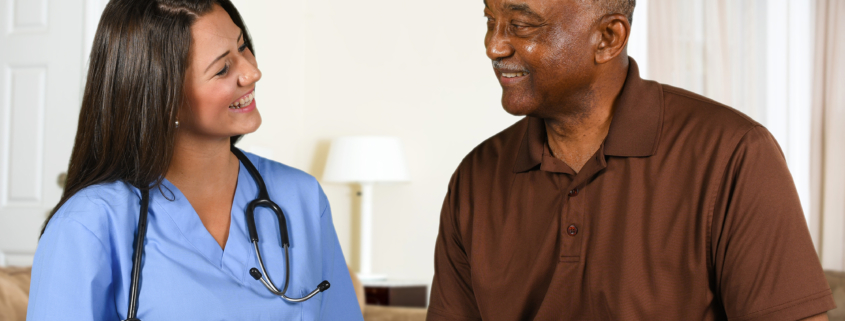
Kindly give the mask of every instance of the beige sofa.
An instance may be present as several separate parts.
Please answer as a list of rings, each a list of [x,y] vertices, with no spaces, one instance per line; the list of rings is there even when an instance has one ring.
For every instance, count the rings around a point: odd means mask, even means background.
[[[30,276],[31,268],[0,268],[0,321],[24,321],[26,316],[26,312],[30,282]]]
[[[24,321],[27,307],[31,268],[0,268],[0,321]],[[425,320],[425,308],[402,308],[365,305],[363,287],[352,272],[354,286],[366,321],[408,321]],[[831,321],[845,321],[845,272],[835,272],[827,271],[826,275],[838,308],[827,313]]]
[[[29,289],[31,268],[0,268],[0,321],[25,321]],[[365,305],[363,285],[358,280],[352,272],[353,284],[366,321],[425,321],[426,311],[424,308],[408,308],[388,307]]]
[[[840,272],[826,271],[826,276],[832,291],[837,308],[828,312],[828,314],[830,321],[845,321],[845,272]]]

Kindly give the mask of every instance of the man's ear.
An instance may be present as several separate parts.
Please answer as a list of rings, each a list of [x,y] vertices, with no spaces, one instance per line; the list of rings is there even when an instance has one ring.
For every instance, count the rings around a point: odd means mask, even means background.
[[[595,50],[595,60],[597,64],[602,64],[615,58],[620,55],[625,48],[629,38],[631,26],[626,16],[621,14],[612,14],[602,17],[598,24],[597,28],[600,38]]]

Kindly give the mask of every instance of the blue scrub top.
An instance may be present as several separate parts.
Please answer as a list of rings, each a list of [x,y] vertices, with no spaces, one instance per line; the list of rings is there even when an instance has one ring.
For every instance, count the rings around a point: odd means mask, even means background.
[[[164,320],[363,320],[333,223],[327,198],[316,180],[305,172],[250,154],[246,154],[264,178],[271,199],[281,207],[286,216],[290,238],[291,271],[288,297],[303,297],[325,279],[331,283],[331,288],[302,303],[290,303],[274,295],[249,275],[250,268],[258,266],[245,221],[245,206],[258,196],[258,187],[241,163],[232,209],[230,230],[224,251],[206,229],[191,205],[178,188],[165,179],[161,190],[151,190],[139,300],[138,318],[145,321]],[[33,266],[27,320],[122,320],[126,318],[134,240],[140,208],[140,191],[123,182],[113,182],[87,187],[70,198],[51,219],[39,243]],[[260,248],[268,272],[278,288],[283,287],[286,265],[280,242],[278,222],[273,212],[260,207],[255,213]]]

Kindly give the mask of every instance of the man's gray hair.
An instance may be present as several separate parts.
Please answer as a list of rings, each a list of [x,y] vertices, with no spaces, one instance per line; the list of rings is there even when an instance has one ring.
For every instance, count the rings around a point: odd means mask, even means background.
[[[626,16],[631,24],[633,23],[633,14],[636,3],[636,0],[585,0],[591,2],[595,5],[599,15],[602,16],[610,14],[622,14]]]

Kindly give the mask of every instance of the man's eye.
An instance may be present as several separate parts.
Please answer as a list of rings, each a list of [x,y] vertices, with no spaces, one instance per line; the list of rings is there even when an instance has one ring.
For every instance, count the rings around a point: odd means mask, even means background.
[[[225,65],[223,69],[215,75],[217,76],[221,76],[225,75],[228,71],[229,67],[228,65]]]

